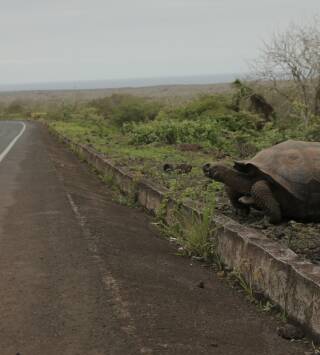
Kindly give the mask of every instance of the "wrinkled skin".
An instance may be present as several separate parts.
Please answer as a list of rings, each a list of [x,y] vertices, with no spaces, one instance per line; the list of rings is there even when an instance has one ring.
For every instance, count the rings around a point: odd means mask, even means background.
[[[206,176],[214,180],[225,184],[226,190],[231,203],[236,210],[237,211],[245,214],[249,213],[251,207],[261,210],[268,217],[270,222],[275,224],[281,222],[282,218],[281,208],[278,202],[273,195],[272,189],[267,181],[258,176],[252,176],[252,174],[240,172],[233,168],[220,164],[211,165],[207,164],[203,166],[203,171]]]

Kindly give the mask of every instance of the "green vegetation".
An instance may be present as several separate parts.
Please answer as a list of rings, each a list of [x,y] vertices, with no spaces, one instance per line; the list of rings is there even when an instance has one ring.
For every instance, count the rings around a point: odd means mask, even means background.
[[[169,106],[146,99],[125,95],[115,95],[106,98],[71,106],[62,104],[51,109],[46,115],[45,119],[59,131],[64,133],[76,141],[90,144],[100,151],[128,166],[133,171],[150,174],[150,178],[163,178],[159,164],[166,162],[192,163],[196,169],[201,167],[202,163],[210,160],[247,158],[259,150],[290,138],[295,139],[320,140],[320,118],[314,117],[307,127],[294,113],[284,118],[276,116],[266,120],[263,114],[250,111],[246,106],[234,108],[233,99],[244,90],[239,84],[231,95],[207,95],[201,96],[183,105],[175,106]],[[180,145],[196,144],[201,147],[196,151],[185,149],[180,149]],[[158,168],[156,172],[148,165],[149,162]],[[170,178],[165,178],[167,186]]]
[[[202,95],[182,104],[163,103],[158,100],[132,96],[115,94],[111,96],[90,101],[73,102],[40,102],[14,101],[0,107],[0,113],[3,118],[19,118],[42,119],[46,121],[55,129],[75,141],[89,145],[132,173],[137,179],[146,178],[159,185],[168,188],[173,197],[182,201],[190,199],[195,201],[200,208],[207,207],[207,193],[214,192],[220,196],[220,202],[224,198],[219,184],[210,182],[203,176],[202,167],[204,163],[220,160],[231,162],[236,159],[244,159],[254,155],[259,150],[287,139],[320,140],[320,117],[314,116],[309,122],[307,126],[293,108],[290,114],[286,116],[281,115],[279,106],[268,95],[256,94],[256,88],[237,80],[228,94]],[[177,171],[163,172],[163,163],[177,164],[186,163],[193,165],[192,173],[186,174]],[[270,116],[261,111],[261,102],[274,110]],[[258,105],[251,105],[252,96]]]
[[[1,118],[29,118],[35,120],[44,120],[57,131],[67,136],[75,142],[89,145],[132,174],[136,180],[145,179],[168,189],[169,196],[180,202],[192,201],[197,208],[203,211],[203,219],[193,216],[187,221],[176,215],[174,224],[166,229],[167,234],[175,236],[184,253],[209,260],[215,257],[215,251],[212,245],[212,231],[209,222],[215,207],[223,212],[227,210],[227,198],[220,184],[207,180],[202,171],[202,166],[206,163],[220,160],[231,164],[233,160],[249,158],[261,149],[288,139],[320,140],[320,117],[315,115],[306,123],[293,107],[289,115],[283,116],[276,102],[272,101],[272,96],[258,94],[255,87],[237,80],[228,94],[202,95],[182,104],[166,103],[146,98],[117,94],[105,98],[84,102],[63,102],[55,103],[13,102],[0,108]],[[164,171],[163,167],[165,163],[174,165],[181,164],[192,164],[192,170],[189,174],[178,170]],[[120,202],[132,205],[135,199],[121,199]]]
[[[214,212],[214,204],[203,209],[202,217],[200,217],[193,215],[191,219],[187,219],[184,217],[181,224],[182,228],[182,232],[179,236],[178,241],[183,247],[183,251],[189,256],[194,256],[199,257],[206,261],[211,261],[214,259],[215,255],[214,245],[212,236],[214,231],[212,224],[212,216]]]
[[[90,104],[91,106],[96,109],[97,113],[101,115],[105,119],[110,121],[119,127],[123,127],[124,125],[129,123],[146,122],[154,119],[157,115],[161,107],[159,103],[150,102],[142,98],[137,97],[129,95],[123,95],[115,94],[110,97],[106,97],[102,99],[93,100]]]
[[[182,212],[181,208],[183,208],[179,201],[173,209],[167,212],[167,206],[168,200],[165,200],[163,204],[157,213],[158,222],[156,224],[165,236],[169,237],[180,246],[179,253],[183,255],[191,256],[207,262],[214,262],[222,267],[222,263],[217,254],[215,248],[215,227],[212,220],[212,216],[215,210],[215,195],[212,191],[206,194],[206,204],[202,211],[202,215],[200,216],[195,212],[190,216],[186,216],[186,214]],[[168,224],[165,217],[166,212],[170,214],[170,223]]]

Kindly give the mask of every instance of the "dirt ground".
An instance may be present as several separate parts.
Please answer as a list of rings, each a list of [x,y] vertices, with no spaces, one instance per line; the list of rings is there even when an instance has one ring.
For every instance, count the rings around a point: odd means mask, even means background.
[[[68,102],[78,102],[96,99],[115,94],[128,94],[137,96],[146,97],[168,101],[174,101],[182,102],[190,99],[202,94],[211,94],[224,93],[231,90],[231,84],[207,84],[205,85],[168,85],[134,88],[104,89],[82,90],[63,90],[41,91],[0,92],[0,104],[9,104],[14,101],[31,102],[54,103],[61,102],[61,100]]]
[[[291,249],[303,258],[309,259],[312,263],[320,265],[320,223],[301,223],[291,220],[285,221],[279,225],[272,225],[265,222],[264,217],[259,211],[252,210],[249,216],[245,216],[237,215],[233,209],[225,194],[221,193],[218,197],[217,210],[232,218],[242,224],[259,230],[267,236],[279,242],[283,245]]]

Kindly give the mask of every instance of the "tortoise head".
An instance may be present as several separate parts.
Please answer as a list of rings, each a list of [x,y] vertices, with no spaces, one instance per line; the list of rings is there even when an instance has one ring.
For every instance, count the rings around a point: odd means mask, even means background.
[[[212,165],[208,163],[209,164],[205,164],[202,169],[203,169],[204,175],[216,181],[223,182],[224,182],[226,176],[230,170],[230,167],[228,167],[222,164],[216,164]]]

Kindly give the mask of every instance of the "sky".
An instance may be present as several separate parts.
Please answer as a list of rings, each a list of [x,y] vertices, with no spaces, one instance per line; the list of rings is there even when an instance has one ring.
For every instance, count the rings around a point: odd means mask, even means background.
[[[290,22],[304,23],[320,13],[320,0],[115,0],[0,0],[0,84],[11,84],[37,82],[72,81],[181,76],[232,73],[244,73],[247,69],[247,63],[258,55],[262,41],[268,39],[276,31],[284,30]]]

